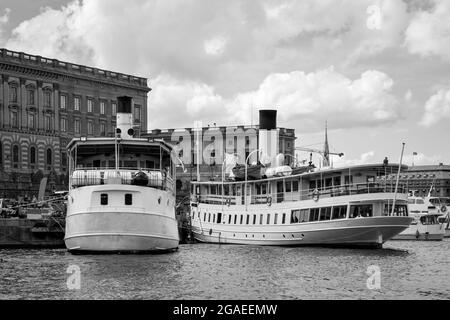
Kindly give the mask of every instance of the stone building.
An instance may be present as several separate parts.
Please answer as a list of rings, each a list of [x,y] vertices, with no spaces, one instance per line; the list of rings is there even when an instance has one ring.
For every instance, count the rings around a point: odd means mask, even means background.
[[[445,197],[450,197],[450,165],[445,165],[442,162],[438,165],[430,165],[410,166],[407,171],[401,173],[399,181],[405,184],[410,191],[414,190],[418,196],[425,196],[429,193],[431,186],[433,186],[431,194],[432,196]]]
[[[147,79],[143,78],[23,53],[0,48],[0,197],[11,197],[36,194],[42,177],[48,177],[48,190],[67,189],[67,177],[68,165],[65,147],[72,137],[85,136],[108,136],[113,134],[116,121],[117,97],[124,95],[133,97],[135,130],[139,134],[147,131],[147,93],[151,90],[147,85]]]

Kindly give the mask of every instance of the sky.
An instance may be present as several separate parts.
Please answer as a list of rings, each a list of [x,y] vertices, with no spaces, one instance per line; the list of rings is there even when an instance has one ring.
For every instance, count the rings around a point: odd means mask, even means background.
[[[450,0],[264,0],[253,1],[243,0],[74,0],[0,0],[0,47],[145,77],[152,89],[148,98],[149,128],[170,128],[191,127],[199,120],[206,124],[229,125],[257,123],[258,109],[278,109],[278,126],[296,129],[297,145],[322,149],[326,120],[331,151],[344,153],[345,157],[332,159],[335,165],[381,162],[387,156],[392,163],[399,161],[403,141],[406,145],[403,163],[427,164],[450,163],[450,125]],[[300,158],[306,159],[309,155],[301,153]]]

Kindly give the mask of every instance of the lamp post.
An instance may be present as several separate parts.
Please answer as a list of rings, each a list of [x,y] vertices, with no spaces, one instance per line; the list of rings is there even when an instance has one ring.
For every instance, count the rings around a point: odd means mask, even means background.
[[[248,168],[247,163],[249,158],[253,153],[261,151],[259,150],[261,149],[256,149],[249,153],[250,154],[246,157],[245,162],[245,179],[244,190],[245,204],[247,207],[247,166]]]

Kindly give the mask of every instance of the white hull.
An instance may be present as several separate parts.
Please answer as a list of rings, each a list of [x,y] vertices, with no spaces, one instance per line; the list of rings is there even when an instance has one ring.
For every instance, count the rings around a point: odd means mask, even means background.
[[[67,213],[65,243],[68,250],[72,252],[146,252],[174,250],[178,247],[179,239],[174,209],[174,197],[169,192],[152,188],[127,185],[112,185],[104,185],[90,186],[72,189],[69,194],[68,209]],[[122,204],[125,193],[133,193],[133,204],[129,206]],[[105,206],[100,205],[99,198],[102,193],[109,193],[109,203]]]
[[[413,224],[405,230],[393,238],[393,240],[428,240],[438,241],[443,240],[445,235],[445,231],[444,227],[440,224],[428,225],[422,225],[420,222],[416,224]]]
[[[217,226],[213,229],[204,228],[193,228],[194,238],[200,242],[239,244],[268,245],[297,246],[311,245],[379,247],[386,241],[390,239],[395,235],[407,228],[412,218],[404,217],[371,217],[373,218],[349,219],[321,222],[315,222],[292,225],[276,226],[257,226],[243,230],[236,229],[234,230],[227,230],[221,226]]]

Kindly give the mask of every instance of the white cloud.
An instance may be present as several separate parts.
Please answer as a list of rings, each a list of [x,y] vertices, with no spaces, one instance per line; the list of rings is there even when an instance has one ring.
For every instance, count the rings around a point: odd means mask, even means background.
[[[250,122],[251,114],[251,109],[277,108],[279,122],[286,126],[295,128],[301,131],[322,130],[324,121],[328,119],[332,120],[334,128],[347,128],[365,126],[376,126],[396,121],[401,115],[401,111],[396,99],[392,94],[393,80],[383,73],[378,71],[365,71],[359,79],[352,80],[337,72],[332,67],[313,73],[305,73],[300,71],[272,74],[266,77],[256,91],[244,92],[227,99],[216,93],[213,87],[200,82],[188,81],[181,81],[169,76],[161,76],[150,84],[155,88],[149,98],[150,116],[150,121],[155,121],[171,127],[170,119],[176,114],[179,123],[191,123],[196,120],[221,124],[242,124]],[[158,113],[157,110],[166,110]]]
[[[214,56],[222,54],[225,48],[226,43],[226,39],[222,36],[218,36],[208,40],[204,42],[204,48],[205,52],[209,55],[213,55]]]
[[[425,104],[425,113],[420,123],[422,126],[429,127],[437,123],[441,120],[446,119],[450,119],[450,89],[441,89],[435,94],[429,98]]]
[[[6,8],[5,7],[3,15],[0,16],[0,44],[2,44],[4,40],[3,37],[4,30],[3,29],[5,25],[9,22],[9,17],[11,10],[12,9]]]
[[[435,0],[432,8],[427,11],[417,11],[414,15],[405,33],[405,45],[411,53],[426,56],[437,55],[450,60],[450,2],[446,0]]]

